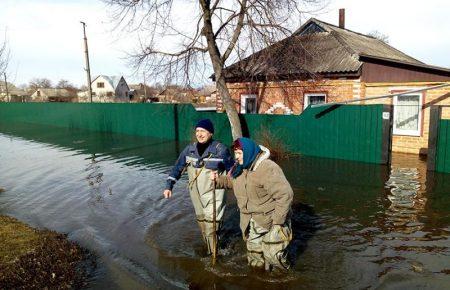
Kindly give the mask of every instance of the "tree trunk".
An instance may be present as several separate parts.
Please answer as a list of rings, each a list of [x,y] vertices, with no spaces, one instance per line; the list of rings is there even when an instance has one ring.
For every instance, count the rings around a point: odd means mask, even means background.
[[[208,50],[213,67],[216,80],[216,86],[224,105],[230,124],[233,140],[242,137],[242,131],[238,113],[229,92],[224,75],[223,76],[224,64],[221,58],[220,52],[217,46],[212,26],[210,5],[210,1],[206,0],[199,0],[203,11],[203,19],[204,25],[202,33],[206,37]]]
[[[228,89],[226,83],[224,76],[221,74],[219,78],[216,78],[216,85],[224,106],[231,127],[232,135],[233,140],[242,137],[242,132],[241,125],[236,107],[231,97]]]

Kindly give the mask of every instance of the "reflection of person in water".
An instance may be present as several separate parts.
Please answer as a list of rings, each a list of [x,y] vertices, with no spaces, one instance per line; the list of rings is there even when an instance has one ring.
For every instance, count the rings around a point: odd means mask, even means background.
[[[85,170],[89,172],[86,178],[87,181],[88,179],[88,184],[91,188],[95,199],[95,202],[100,202],[102,199],[101,187],[103,180],[103,173],[98,171],[100,171],[100,167],[98,164],[95,153],[93,153],[91,157],[91,161]]]
[[[167,179],[166,189],[163,194],[165,198],[170,198],[172,194],[172,189],[175,183],[181,176],[186,167],[189,179],[189,190],[191,199],[193,203],[198,223],[201,229],[204,240],[208,248],[208,254],[211,254],[216,249],[218,238],[216,231],[220,230],[221,221],[225,208],[225,194],[224,190],[214,190],[213,183],[210,179],[211,172],[217,171],[221,174],[225,174],[225,171],[231,167],[232,163],[232,157],[227,147],[219,142],[212,139],[214,128],[212,122],[208,119],[203,119],[198,122],[195,131],[197,142],[189,145],[182,151]],[[214,193],[216,197],[216,219],[217,225],[214,226],[213,221],[214,212],[213,199]]]
[[[267,270],[276,269],[285,269],[289,268],[286,249],[292,238],[292,233],[289,215],[293,198],[293,191],[282,170],[277,164],[269,159],[270,151],[266,148],[258,145],[249,138],[239,138],[233,144],[236,163],[227,176],[220,176],[215,173],[211,174],[211,179],[216,179],[218,188],[233,188],[240,211],[240,227],[247,245],[247,255],[248,263],[254,267],[263,267]]]

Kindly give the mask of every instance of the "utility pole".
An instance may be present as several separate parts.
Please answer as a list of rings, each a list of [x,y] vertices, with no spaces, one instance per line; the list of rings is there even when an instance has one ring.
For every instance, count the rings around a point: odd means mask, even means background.
[[[85,53],[86,70],[87,74],[88,89],[89,101],[90,102],[92,103],[92,93],[91,80],[90,69],[89,60],[88,47],[86,33],[85,28],[86,24],[84,22],[80,21],[80,22],[83,26],[84,41]]]
[[[2,73],[4,74],[4,78],[6,93],[6,97],[8,102],[12,101],[11,100],[9,94],[7,80],[6,76],[6,72]]]

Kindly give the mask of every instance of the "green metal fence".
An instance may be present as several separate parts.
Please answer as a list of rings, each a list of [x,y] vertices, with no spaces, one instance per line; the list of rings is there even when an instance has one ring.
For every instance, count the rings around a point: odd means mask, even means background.
[[[431,106],[430,113],[429,135],[428,144],[428,148],[427,167],[429,171],[434,171],[446,173],[450,173],[450,120],[446,119],[442,119],[442,110],[443,106]]]
[[[437,145],[436,171],[450,173],[450,120],[445,120],[441,119],[439,122],[439,135]]]
[[[377,163],[387,163],[389,159],[389,144],[390,136],[387,127],[389,122],[383,119],[383,112],[387,109],[382,105],[343,105],[330,107],[308,108],[300,115],[264,115],[250,114],[240,115],[244,134],[258,140],[263,135],[268,135],[274,139],[281,140],[288,150],[305,155]],[[184,141],[191,140],[194,125],[200,118],[209,118],[215,123],[215,138],[230,144],[232,140],[230,127],[226,114],[210,112],[197,112],[191,105],[171,104],[129,104],[95,103],[91,104],[81,103],[0,103],[0,123],[4,124],[10,122],[30,123],[126,134]]]

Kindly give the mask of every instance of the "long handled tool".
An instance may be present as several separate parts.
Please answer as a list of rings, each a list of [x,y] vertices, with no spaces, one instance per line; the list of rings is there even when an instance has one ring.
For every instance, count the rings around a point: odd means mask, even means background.
[[[217,234],[216,223],[216,182],[214,179],[213,184],[213,240],[212,259],[212,263],[213,267],[215,265],[217,250]]]

